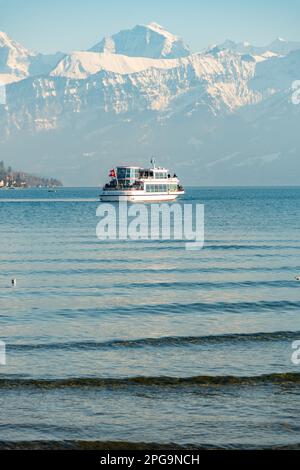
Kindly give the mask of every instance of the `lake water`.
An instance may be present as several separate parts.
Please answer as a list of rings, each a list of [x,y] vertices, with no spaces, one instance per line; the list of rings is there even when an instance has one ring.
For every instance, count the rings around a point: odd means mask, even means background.
[[[0,297],[0,340],[6,342],[7,364],[0,366],[0,441],[64,440],[147,442],[221,446],[280,446],[300,443],[300,366],[292,363],[292,342],[300,339],[300,283],[294,279],[300,272],[300,188],[189,188],[181,202],[205,203],[205,248],[200,251],[186,251],[181,241],[99,241],[96,237],[98,189],[63,188],[52,194],[45,190],[0,190],[0,240],[1,244]],[[17,286],[11,287],[11,278],[16,278]]]

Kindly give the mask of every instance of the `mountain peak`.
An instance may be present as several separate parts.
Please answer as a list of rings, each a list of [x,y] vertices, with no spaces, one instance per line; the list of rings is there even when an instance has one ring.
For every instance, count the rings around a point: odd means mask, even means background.
[[[17,46],[21,48],[22,47],[23,49],[23,46],[22,46],[11,39],[7,33],[3,31],[0,31],[0,47],[11,46]]]
[[[10,38],[6,32],[0,31],[0,69],[1,83],[10,83],[27,77],[30,61],[33,53],[27,49],[22,45]]]
[[[180,39],[175,35],[166,30],[164,27],[159,24],[155,22],[150,22],[150,23],[146,25],[146,28],[150,29],[155,32],[168,38],[171,40],[176,40]]]
[[[257,55],[262,55],[268,52],[279,55],[285,55],[292,51],[300,48],[300,42],[294,42],[288,41],[281,37],[277,37],[272,43],[266,46],[255,46],[248,42],[235,42],[228,39],[222,43],[219,47],[221,49],[227,49],[233,52],[243,54],[247,53]]]
[[[44,55],[28,49],[21,44],[11,38],[6,32],[0,31],[0,82],[6,84],[15,82],[28,78],[26,77],[49,73],[54,67],[64,54],[60,53]]]
[[[131,29],[123,30],[109,37],[104,38],[97,44],[90,49],[91,52],[106,52],[136,57],[161,58],[166,59],[184,57],[190,55],[190,50],[183,42],[181,38],[169,32],[156,22],[152,22],[147,25],[137,25]]]
[[[270,50],[277,53],[278,54],[285,55],[292,51],[300,48],[300,42],[297,42],[289,41],[281,37],[277,37],[269,46]]]
[[[34,52],[31,51],[18,42],[12,39],[6,32],[2,31],[0,31],[0,48],[6,48],[11,52],[9,53],[13,52],[17,55],[20,54],[24,56],[27,55],[34,55]]]
[[[8,36],[6,32],[5,34],[5,32],[0,30],[0,38],[3,39],[8,39]]]
[[[151,22],[145,26],[147,26],[147,27],[152,29],[155,30],[164,30],[165,28],[156,22]]]

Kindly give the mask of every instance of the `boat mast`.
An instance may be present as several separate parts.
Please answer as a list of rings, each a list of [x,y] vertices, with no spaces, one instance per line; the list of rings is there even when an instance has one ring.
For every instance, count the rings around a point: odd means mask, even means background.
[[[153,169],[156,169],[156,164],[155,159],[153,156],[150,161],[150,162],[152,165]]]

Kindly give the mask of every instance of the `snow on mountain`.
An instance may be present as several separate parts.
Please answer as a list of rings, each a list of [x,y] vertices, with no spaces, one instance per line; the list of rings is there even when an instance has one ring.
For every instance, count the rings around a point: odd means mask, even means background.
[[[300,49],[300,42],[298,42],[288,41],[282,38],[278,37],[277,39],[270,44],[267,48],[270,51],[276,53],[280,55],[284,55],[289,53],[298,49]]]
[[[300,74],[300,49],[291,52],[285,56],[273,57],[265,61],[258,64],[257,65],[255,74],[248,84],[253,90],[257,91],[266,97],[278,92],[279,91],[290,90],[293,82],[299,80]]]
[[[221,182],[232,183],[232,175],[252,184],[264,174],[265,182],[273,170],[281,177],[287,168],[296,175],[297,165],[296,157],[300,150],[297,128],[299,121],[300,106],[293,105],[290,100],[292,81],[299,80],[300,52],[295,45],[279,39],[270,46],[257,48],[248,43],[236,43],[228,41],[219,46],[212,47],[201,53],[191,54],[181,40],[154,23],[118,33],[106,39],[90,50],[48,56],[30,51],[12,40],[4,33],[0,33],[0,80],[10,83],[6,87],[6,105],[0,105],[0,150],[15,167],[26,149],[27,169],[39,173],[51,174],[54,166],[68,184],[83,184],[82,175],[86,175],[85,184],[95,184],[100,161],[110,166],[112,155],[130,157],[140,161],[141,155],[166,154],[164,165],[175,164],[183,174],[189,174],[191,164],[196,168],[201,160],[201,174],[205,184],[213,184],[218,174]],[[287,53],[291,47],[296,49]],[[197,175],[195,182],[200,183]]]
[[[133,29],[123,30],[109,37],[104,38],[97,44],[90,49],[91,52],[105,52],[137,57],[160,58],[164,58],[168,59],[188,56],[190,52],[189,48],[185,45],[181,38],[170,33],[157,23],[151,23],[147,25],[136,25]]]
[[[26,48],[19,43],[13,40],[5,33],[0,31],[0,83],[5,84],[12,83],[26,78],[30,76],[49,73],[57,63],[63,56],[64,54],[60,53],[47,55],[37,53]]]
[[[66,124],[72,113],[87,113],[95,109],[117,114],[147,111],[177,113],[180,108],[183,113],[194,114],[200,106],[215,115],[226,112],[233,112],[240,107],[257,103],[270,94],[286,87],[286,82],[291,76],[283,84],[281,78],[272,88],[268,81],[275,74],[280,78],[282,69],[290,70],[294,60],[292,56],[284,62],[278,62],[278,56],[271,52],[262,52],[257,56],[246,52],[251,46],[247,43],[243,43],[238,52],[232,52],[234,42],[226,42],[226,49],[217,46],[202,53],[187,55],[183,57],[167,58],[135,57],[118,53],[122,47],[117,47],[109,52],[77,51],[62,57],[53,68],[53,57],[44,63],[47,70],[41,73],[43,56],[29,51],[3,35],[3,47],[8,47],[11,56],[5,63],[9,70],[18,70],[22,79],[33,75],[22,85],[15,85],[7,88],[9,129],[30,128],[33,132],[37,130],[58,128]],[[155,23],[145,26],[138,26],[130,30],[122,31],[111,38],[115,46],[119,44],[129,53],[154,53],[153,33],[160,42],[159,57],[171,51],[179,39]],[[145,30],[148,35],[147,43],[151,50],[146,51],[144,36]],[[57,62],[58,56],[54,56]],[[34,64],[36,68],[33,74]]]
[[[255,46],[247,42],[235,42],[228,39],[224,42],[222,44],[218,45],[219,49],[225,49],[235,53],[250,54],[258,56],[262,56],[267,53],[277,55],[285,55],[295,50],[300,49],[300,42],[288,41],[279,37],[268,45],[264,46]]]
[[[29,75],[29,70],[31,58],[34,56],[34,52],[30,51],[17,42],[12,40],[6,33],[0,31],[0,81],[3,83],[8,83],[19,80],[25,78]]]
[[[154,59],[142,57],[132,57],[119,54],[88,52],[78,51],[66,56],[61,60],[55,69],[51,72],[51,76],[58,76],[76,79],[85,79],[89,76],[98,73],[103,70],[109,72],[117,73],[121,75],[135,73],[152,68],[167,69],[176,67],[180,63],[178,59]]]
[[[50,75],[54,77],[64,77],[72,79],[83,80],[102,71],[123,75],[134,74],[148,70],[152,70],[154,75],[154,69],[165,70],[183,68],[188,73],[193,73],[195,77],[207,80],[219,80],[219,76],[227,82],[234,73],[242,79],[247,79],[254,73],[255,67],[255,59],[249,60],[242,56],[233,54],[225,51],[220,51],[217,55],[213,54],[204,54],[200,53],[177,59],[155,59],[140,57],[133,57],[117,54],[89,52],[75,52],[64,57]]]
[[[256,103],[260,98],[259,92],[250,90],[247,84],[255,71],[255,62],[244,61],[241,57],[227,52],[221,52],[217,57],[204,54],[194,54],[188,57],[172,60],[134,58],[111,54],[82,52],[73,54],[64,58],[50,76],[33,78],[7,87],[7,98],[9,109],[9,127],[11,131],[22,128],[29,129],[33,132],[43,130],[63,128],[73,122],[76,115],[85,116],[80,125],[84,125],[85,120],[101,113],[121,114],[147,112],[161,112],[169,109],[170,116],[180,106],[186,109],[186,100],[194,95],[195,107],[199,99],[209,113],[233,112],[237,107],[251,103]],[[178,100],[181,96],[181,106]]]

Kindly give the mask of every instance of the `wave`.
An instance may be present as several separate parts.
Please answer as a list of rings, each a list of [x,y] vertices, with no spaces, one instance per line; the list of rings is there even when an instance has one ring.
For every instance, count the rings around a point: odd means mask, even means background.
[[[116,306],[103,307],[98,309],[92,308],[64,308],[54,313],[57,315],[67,316],[70,318],[80,315],[87,316],[112,315],[114,314],[131,316],[136,315],[171,315],[182,314],[223,314],[230,313],[234,314],[253,313],[257,314],[266,312],[272,314],[277,312],[282,314],[289,311],[300,310],[300,301],[280,300],[279,301],[235,302],[215,302],[211,303],[207,302],[181,303],[177,302],[171,303]]]
[[[261,250],[274,250],[278,252],[278,250],[300,250],[300,244],[280,244],[276,243],[272,244],[240,244],[236,243],[226,244],[211,244],[206,242],[204,245],[203,250],[207,251],[228,250],[233,250],[237,251],[244,250],[256,251]],[[159,250],[166,250],[177,251],[182,249],[182,244],[187,242],[188,240],[183,239],[157,240],[141,240],[140,243],[136,243],[136,240],[127,240],[127,243],[135,243],[135,250],[139,252],[145,251],[149,252],[153,251],[157,251],[157,244],[159,244]],[[89,245],[93,245],[100,242],[96,240],[97,241],[81,241],[78,243]],[[108,243],[112,243],[109,240]]]
[[[49,389],[84,388],[126,388],[136,386],[158,387],[161,388],[169,387],[173,388],[180,387],[190,387],[201,386],[205,387],[220,386],[245,386],[265,384],[300,386],[300,373],[295,373],[289,372],[287,373],[275,373],[256,376],[205,376],[180,377],[162,376],[145,376],[112,378],[100,377],[89,377],[46,379],[30,379],[22,378],[16,379],[4,378],[0,379],[0,389],[21,389],[26,388]]]
[[[121,339],[106,341],[77,341],[50,343],[22,344],[6,344],[9,350],[58,350],[96,350],[116,348],[124,348],[153,347],[163,347],[199,345],[227,343],[254,342],[272,342],[288,340],[295,340],[300,339],[300,331],[276,331],[274,332],[242,333],[235,333],[218,335],[196,336],[173,336],[150,338],[126,339]]]
[[[245,301],[227,302],[203,302],[185,303],[181,302],[134,305],[104,305],[100,307],[84,307],[76,308],[76,304],[71,308],[65,307],[58,310],[46,312],[48,320],[52,315],[56,318],[60,317],[69,319],[74,318],[97,318],[117,315],[118,317],[122,316],[132,318],[136,316],[141,320],[141,316],[162,316],[166,317],[170,315],[174,317],[180,315],[226,315],[230,314],[239,316],[245,314],[259,316],[257,315],[266,313],[270,315],[283,315],[289,312],[299,312],[300,308],[300,301],[284,300],[273,301],[269,300],[250,302]],[[5,318],[13,322],[15,321],[13,317],[0,313],[0,318]],[[26,312],[21,312],[18,318],[20,322]],[[36,315],[40,316],[38,309]]]
[[[244,301],[240,302],[218,302],[210,303],[206,302],[182,303],[177,302],[173,303],[135,305],[120,307],[109,307],[105,309],[104,313],[111,314],[111,313],[126,314],[132,315],[136,313],[141,314],[171,314],[208,313],[215,313],[219,314],[224,313],[235,313],[240,314],[244,312],[251,313],[274,312],[278,311],[283,312],[300,309],[300,301],[281,300],[277,301],[266,301],[248,302]],[[78,309],[78,312],[89,314],[97,314],[100,313],[92,309]],[[74,313],[74,310],[69,310],[70,314]]]
[[[268,244],[260,244],[262,245],[256,244],[214,244],[216,245],[205,244],[203,249],[216,250],[276,250],[276,251],[284,249],[288,250],[290,249],[294,250],[298,250],[300,249],[300,245],[298,244],[294,245]]]
[[[203,248],[204,251],[225,251],[229,250],[238,251],[270,251],[274,250],[278,253],[279,250],[300,250],[300,244],[280,244],[276,243],[272,244],[240,244],[236,243],[226,244],[210,244],[206,242]],[[148,239],[150,240],[141,240],[138,244],[136,240],[127,240],[127,243],[131,243],[135,244],[135,252],[142,252],[146,251],[148,252],[157,251],[157,246],[159,243],[159,250],[164,251],[177,251],[182,250],[182,245],[190,240],[185,240],[185,239],[155,240]],[[92,245],[105,242],[106,241],[92,240],[93,241],[85,240],[75,241],[70,244]],[[119,243],[117,240],[115,251],[123,251],[123,247],[118,247]],[[107,243],[111,244],[112,240],[106,240]]]
[[[122,283],[117,283],[112,286],[118,288],[148,288],[152,289],[161,288],[166,288],[168,289],[173,288],[188,289],[196,287],[209,289],[232,288],[252,287],[256,288],[267,287],[274,287],[279,288],[283,287],[294,288],[299,288],[298,284],[293,277],[292,279],[288,280],[280,280],[258,281],[251,280],[237,281],[222,281],[218,282],[196,281],[180,281],[168,282],[164,281],[158,282],[144,282]],[[111,286],[106,287],[111,289]],[[90,289],[90,286],[86,287]]]
[[[101,285],[101,292],[114,288],[117,289],[174,289],[189,290],[195,288],[210,290],[245,288],[275,288],[279,289],[284,288],[299,289],[299,283],[295,282],[295,280],[292,276],[290,280],[251,281],[253,280],[237,281],[220,281],[216,282],[200,281],[175,281],[169,282],[165,281],[157,282],[141,282],[119,283],[105,285]],[[82,291],[87,296],[99,295],[99,284],[94,284],[73,286],[64,283],[64,289],[72,289],[75,295],[82,295]],[[61,295],[61,284],[51,284],[51,295]],[[38,295],[43,294],[48,295],[48,292],[44,292],[44,287],[40,287],[36,289],[30,288],[30,293]],[[18,291],[28,291],[28,287],[18,287]],[[10,286],[0,287],[0,291],[5,290]],[[93,292],[97,289],[97,293]],[[82,273],[79,269],[78,272]]]
[[[263,444],[259,445],[238,443],[220,444],[197,444],[193,443],[189,444],[181,444],[172,442],[166,443],[158,442],[110,441],[66,440],[46,440],[24,441],[0,441],[0,450],[99,450],[109,451],[124,450],[147,450],[151,451],[158,450],[180,450],[184,451],[191,450],[300,450],[300,443],[265,445]]]
[[[90,268],[85,266],[81,268],[77,268],[59,269],[60,276],[82,275],[103,274],[121,273],[132,274],[150,274],[155,273],[166,274],[173,273],[171,274],[211,273],[215,274],[230,273],[251,273],[256,272],[265,273],[269,272],[273,274],[276,273],[288,272],[291,276],[291,280],[296,284],[293,277],[300,271],[300,266],[283,265],[281,266],[244,266],[246,265],[232,267],[228,266],[215,266],[199,265],[196,267],[187,266],[183,267],[178,267],[174,266],[170,267],[158,267],[155,265],[147,264],[147,266],[139,261],[133,260],[128,261],[110,260],[105,259],[102,263],[108,263],[109,267],[102,266],[95,268]],[[57,277],[57,267],[52,269],[35,269],[30,272],[36,276],[44,275]],[[23,269],[15,269],[14,273],[20,276],[24,274]],[[142,265],[139,267],[130,267],[134,264],[135,266]],[[101,264],[101,260],[96,260],[96,262]],[[119,264],[125,264],[121,268]],[[189,261],[187,257],[185,261]],[[129,283],[126,287],[130,287]]]

